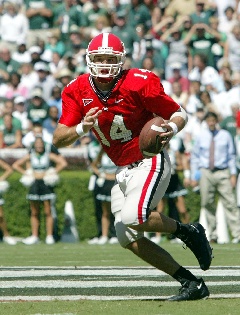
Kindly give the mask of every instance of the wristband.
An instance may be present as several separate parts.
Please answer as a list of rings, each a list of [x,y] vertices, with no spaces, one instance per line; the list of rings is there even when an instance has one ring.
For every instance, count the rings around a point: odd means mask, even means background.
[[[171,122],[169,122],[168,125],[171,126],[172,129],[175,136],[178,132],[178,128],[176,124],[177,123]]]
[[[187,169],[183,171],[184,177],[184,178],[189,179],[190,179],[191,175],[191,173],[189,169]]]
[[[76,126],[76,131],[79,136],[82,137],[85,133],[83,130],[83,125],[84,124],[80,123]]]

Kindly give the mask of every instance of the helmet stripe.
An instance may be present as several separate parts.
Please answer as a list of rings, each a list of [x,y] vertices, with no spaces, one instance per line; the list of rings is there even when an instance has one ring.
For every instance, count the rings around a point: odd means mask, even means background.
[[[103,33],[102,46],[103,47],[108,47],[108,41],[109,33]]]

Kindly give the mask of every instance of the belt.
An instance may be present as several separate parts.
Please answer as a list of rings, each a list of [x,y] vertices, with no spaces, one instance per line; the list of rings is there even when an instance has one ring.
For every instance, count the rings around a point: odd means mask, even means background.
[[[223,171],[227,169],[228,168],[215,168],[217,167],[213,168],[214,169],[210,170],[212,172]]]
[[[143,160],[141,160],[134,162],[130,164],[127,166],[129,170],[130,169],[137,167],[142,161]]]

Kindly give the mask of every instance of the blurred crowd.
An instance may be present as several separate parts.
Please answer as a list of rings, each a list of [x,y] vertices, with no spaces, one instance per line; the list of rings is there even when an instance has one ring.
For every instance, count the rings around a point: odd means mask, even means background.
[[[34,135],[41,133],[45,142],[51,143],[53,133],[61,113],[61,90],[78,75],[88,72],[85,59],[86,48],[91,39],[102,32],[111,32],[120,37],[126,48],[127,56],[124,69],[136,67],[152,71],[160,78],[165,91],[186,110],[189,116],[189,121],[184,131],[179,134],[186,156],[190,157],[196,137],[200,134],[207,112],[216,113],[219,126],[230,132],[236,145],[236,152],[240,152],[239,128],[240,122],[240,0],[89,0],[12,0],[8,1],[0,0],[0,148],[28,148],[33,141]],[[79,140],[72,146],[77,147],[90,143],[93,137],[89,136]]]
[[[153,71],[160,77],[166,93],[185,108],[190,118],[190,125],[200,118],[201,112],[214,111],[218,116],[220,122],[236,114],[240,101],[240,9],[239,0],[171,0],[160,1],[154,0],[115,0],[91,1],[81,0],[41,0],[11,0],[9,1],[0,1],[0,142],[0,148],[8,147],[17,148],[26,146],[22,140],[27,133],[32,131],[33,124],[40,124],[48,136],[49,142],[61,113],[61,91],[68,83],[80,74],[88,72],[85,60],[85,52],[89,40],[101,32],[110,31],[120,37],[124,43],[127,53],[125,69],[137,67]],[[195,130],[193,130],[189,140],[189,133],[184,140],[186,148],[190,152]],[[92,140],[88,138],[77,142],[74,146],[78,146]]]

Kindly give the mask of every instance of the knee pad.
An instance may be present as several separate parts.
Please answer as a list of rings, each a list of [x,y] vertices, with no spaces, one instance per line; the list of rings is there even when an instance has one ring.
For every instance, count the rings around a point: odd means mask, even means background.
[[[143,237],[144,235],[144,233],[143,232],[139,232],[130,228],[123,224],[122,220],[121,219],[121,212],[119,211],[115,213],[114,212],[115,220],[115,227],[118,240],[120,244],[123,248],[125,248],[131,243]]]

